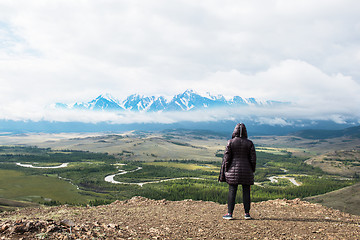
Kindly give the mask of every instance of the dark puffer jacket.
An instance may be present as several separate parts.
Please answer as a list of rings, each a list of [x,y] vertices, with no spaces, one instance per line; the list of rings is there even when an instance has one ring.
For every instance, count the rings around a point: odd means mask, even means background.
[[[254,185],[254,174],[256,167],[256,154],[254,145],[252,141],[247,138],[247,133],[245,125],[242,123],[236,125],[232,137],[228,142],[223,159],[222,165],[219,178],[219,181],[223,182],[225,181],[229,184],[237,184]]]

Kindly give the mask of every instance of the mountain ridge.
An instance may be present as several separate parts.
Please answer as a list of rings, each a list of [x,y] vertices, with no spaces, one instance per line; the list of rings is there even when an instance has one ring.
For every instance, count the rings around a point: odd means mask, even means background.
[[[308,139],[326,139],[330,138],[347,137],[360,138],[360,126],[353,126],[355,127],[350,127],[342,129],[337,130],[321,129],[307,129],[295,132],[289,134],[296,136]]]
[[[206,95],[202,95],[190,89],[189,89],[184,92],[173,96],[169,101],[163,96],[147,96],[136,94],[129,95],[129,96],[122,100],[116,98],[109,94],[102,94],[88,102],[82,102],[71,105],[63,103],[56,103],[55,107],[60,108],[73,109],[94,110],[117,111],[123,111],[127,110],[131,111],[148,112],[177,111],[189,111],[207,108],[234,106],[249,106],[253,105],[260,106],[271,106],[281,104],[288,104],[288,102],[283,102],[270,100],[262,101],[252,98],[243,98],[239,96],[233,96],[228,100],[221,94],[215,96],[208,93]]]

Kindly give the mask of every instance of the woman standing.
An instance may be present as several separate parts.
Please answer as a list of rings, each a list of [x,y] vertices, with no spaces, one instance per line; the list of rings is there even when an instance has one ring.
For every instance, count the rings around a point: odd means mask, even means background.
[[[219,181],[224,183],[225,181],[229,184],[228,203],[228,213],[222,217],[225,219],[233,219],[233,213],[235,205],[235,198],[239,183],[242,185],[243,193],[243,201],[245,213],[245,219],[251,219],[250,213],[250,205],[251,201],[250,196],[250,185],[254,185],[254,174],[256,166],[256,154],[253,142],[247,138],[247,131],[245,126],[243,123],[237,124],[232,135],[232,139],[228,141],[224,155],[220,172]]]

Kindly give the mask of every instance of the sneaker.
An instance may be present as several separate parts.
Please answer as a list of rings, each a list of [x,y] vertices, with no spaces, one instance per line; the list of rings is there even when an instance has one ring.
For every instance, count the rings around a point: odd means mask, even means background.
[[[249,213],[245,213],[245,218],[244,216],[245,220],[250,220],[251,218],[251,217]]]
[[[232,214],[228,213],[222,217],[224,218],[222,219],[231,220],[233,219]]]

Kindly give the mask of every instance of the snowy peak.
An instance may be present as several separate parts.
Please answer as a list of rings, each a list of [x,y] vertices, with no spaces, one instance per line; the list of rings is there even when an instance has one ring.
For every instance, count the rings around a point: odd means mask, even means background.
[[[157,112],[165,110],[167,108],[167,104],[168,104],[166,99],[162,96],[161,96],[157,98],[156,98],[150,106],[149,105],[148,111],[153,112]]]
[[[75,104],[74,107],[87,109],[94,110],[124,110],[118,103],[116,99],[109,94],[102,94],[93,100],[87,103],[85,103]]]
[[[117,99],[110,94],[108,93],[104,93],[106,94],[102,94],[95,99],[102,99],[112,102],[117,102]]]
[[[180,94],[177,95],[173,97],[169,104],[170,109],[167,110],[183,110],[187,111],[194,108],[201,98],[201,96],[196,93],[192,90],[186,90],[184,93]]]
[[[176,95],[172,100],[170,103],[172,109],[170,110],[176,110],[176,108],[187,111],[193,109],[205,108],[219,106],[224,105],[228,105],[227,101],[226,101],[224,96],[220,95],[216,96],[213,96],[209,94],[203,96],[197,93],[192,90],[186,90],[184,93]]]
[[[132,94],[123,100],[119,100],[110,94],[103,94],[87,103],[75,103],[73,106],[62,103],[56,103],[56,107],[62,108],[79,109],[113,111],[120,111],[124,110],[131,111],[151,112],[174,111],[189,111],[207,108],[232,106],[233,107],[240,106],[261,105],[272,106],[285,103],[269,100],[262,103],[254,98],[243,98],[239,96],[235,96],[228,100],[222,94],[214,96],[209,93],[202,95],[199,94],[193,90],[189,89],[184,92],[176,95],[170,100],[167,101],[165,97],[161,96],[157,97],[153,96],[142,96],[138,94]]]
[[[154,96],[150,97],[147,97],[141,96],[137,94],[133,94],[126,98],[122,103],[125,109],[133,110],[135,111],[139,111],[148,110],[148,109],[152,104],[154,102],[155,98]]]
[[[110,99],[106,97],[100,96],[96,99],[92,101],[94,101],[92,107],[93,105],[93,110],[103,110],[107,109],[112,110],[123,110],[123,108],[118,105],[117,101],[110,98]]]

